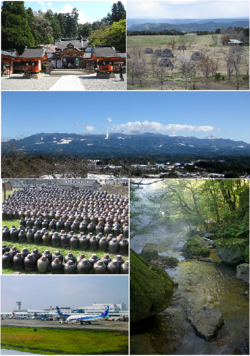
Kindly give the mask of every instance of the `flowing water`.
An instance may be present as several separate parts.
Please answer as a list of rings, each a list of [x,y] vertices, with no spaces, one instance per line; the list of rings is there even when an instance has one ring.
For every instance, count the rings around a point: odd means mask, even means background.
[[[164,311],[156,316],[143,321],[143,326],[136,331],[141,333],[140,335],[133,330],[131,338],[131,354],[146,354],[150,353],[180,355],[180,354],[187,355],[197,354],[202,355],[214,355],[225,354],[229,355],[242,354],[249,354],[248,341],[249,343],[249,300],[243,293],[249,288],[247,284],[236,279],[235,280],[236,268],[227,266],[222,263],[215,264],[193,260],[191,261],[186,261],[179,250],[169,249],[158,254],[176,257],[180,261],[177,267],[166,270],[177,285],[175,288],[171,305]],[[197,336],[187,317],[192,310],[198,309],[205,306],[220,311],[224,319],[224,326],[218,331],[218,335],[208,342]],[[155,241],[152,235],[150,240],[150,236],[137,236],[130,246],[138,253],[141,253],[142,248],[148,243],[159,243],[159,241]],[[146,346],[140,345],[140,350],[138,347],[140,336]],[[165,230],[165,242],[168,234]],[[218,256],[214,255],[211,257],[215,258]],[[150,189],[145,189],[148,193]]]

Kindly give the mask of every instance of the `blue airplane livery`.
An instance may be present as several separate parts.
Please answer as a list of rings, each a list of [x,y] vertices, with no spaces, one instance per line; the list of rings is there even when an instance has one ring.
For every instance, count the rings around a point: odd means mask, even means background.
[[[57,312],[60,318],[65,319],[66,319],[72,315],[70,314],[65,314],[61,313],[60,309],[61,308],[57,307],[56,306]]]
[[[108,317],[109,311],[109,306],[106,306],[104,312],[99,315],[80,314],[72,314],[67,318],[67,322],[71,321],[72,322],[80,322],[81,324],[86,323],[90,324],[93,322],[104,320]]]

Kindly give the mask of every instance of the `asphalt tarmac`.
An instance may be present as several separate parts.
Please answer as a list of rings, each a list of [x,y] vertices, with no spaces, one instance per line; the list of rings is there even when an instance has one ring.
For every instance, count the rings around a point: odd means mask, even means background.
[[[68,329],[95,331],[100,331],[115,332],[128,333],[128,322],[120,321],[99,321],[92,324],[84,324],[82,325],[78,323],[76,324],[62,324],[57,321],[42,321],[38,319],[29,319],[25,320],[15,319],[6,319],[1,321],[1,326],[4,327],[6,326],[11,327],[29,327],[33,328],[56,329],[61,329],[70,330]]]

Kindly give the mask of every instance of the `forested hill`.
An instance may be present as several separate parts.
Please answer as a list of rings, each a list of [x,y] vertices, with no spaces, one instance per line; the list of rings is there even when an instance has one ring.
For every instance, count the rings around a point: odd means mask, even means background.
[[[159,31],[166,30],[189,31],[214,31],[219,28],[222,29],[228,29],[229,27],[234,28],[234,27],[249,28],[249,20],[239,20],[231,22],[227,23],[223,22],[217,22],[211,21],[204,23],[190,23],[182,24],[164,23],[160,22],[156,23],[149,22],[141,24],[136,24],[129,26],[128,31]]]

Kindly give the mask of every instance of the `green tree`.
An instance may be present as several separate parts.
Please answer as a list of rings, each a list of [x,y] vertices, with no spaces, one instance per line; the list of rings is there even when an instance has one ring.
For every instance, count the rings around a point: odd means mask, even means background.
[[[121,20],[118,22],[116,22],[109,26],[106,26],[104,29],[100,29],[92,32],[89,39],[90,44],[95,45],[99,45],[114,46],[116,50],[123,52],[127,51],[126,50],[126,20]]]
[[[65,29],[66,37],[73,37],[77,36],[78,30],[78,16],[79,18],[78,10],[75,8],[73,8],[71,13],[67,13],[65,16]]]
[[[92,27],[91,23],[86,23],[84,24],[79,24],[78,27],[78,34],[84,37],[89,37],[92,31]]]
[[[26,46],[34,46],[34,38],[32,35],[28,22],[28,17],[25,11],[24,5],[24,1],[4,1],[2,8],[2,48],[4,49],[15,48],[20,55]]]
[[[45,18],[45,15],[41,14],[35,18],[32,29],[34,37],[35,37],[35,42],[37,45],[44,44],[50,44],[54,42],[53,35],[53,29],[49,20]]]
[[[45,13],[45,18],[49,20],[52,28],[53,28],[53,35],[54,39],[58,39],[62,37],[62,33],[59,21],[56,13],[54,15],[52,10],[47,10],[46,15]]]
[[[121,20],[125,20],[126,18],[126,11],[124,7],[124,6],[121,1],[117,1],[119,2],[113,4],[112,6],[111,13],[108,13],[106,17],[102,20],[105,22],[109,22],[107,23],[113,24],[114,22],[118,22]]]

